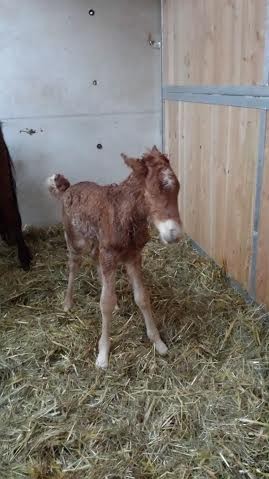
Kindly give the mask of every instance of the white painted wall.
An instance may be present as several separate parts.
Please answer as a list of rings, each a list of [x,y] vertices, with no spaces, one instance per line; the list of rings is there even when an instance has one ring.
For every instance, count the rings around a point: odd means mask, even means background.
[[[0,0],[0,34],[1,56],[0,91],[0,118],[3,122],[5,138],[12,154],[17,173],[20,207],[24,223],[42,225],[58,221],[59,217],[54,204],[48,197],[43,186],[45,178],[55,172],[63,172],[72,182],[89,179],[103,183],[120,181],[128,172],[119,156],[121,151],[135,155],[141,154],[146,147],[161,143],[160,79],[160,50],[153,49],[148,43],[148,34],[152,32],[153,38],[160,41],[160,0],[22,0]],[[28,128],[37,131],[32,135],[22,132]],[[103,145],[102,151],[95,148],[99,142]],[[90,9],[96,10],[94,17],[88,14]],[[98,82],[97,86],[92,85],[94,80]]]

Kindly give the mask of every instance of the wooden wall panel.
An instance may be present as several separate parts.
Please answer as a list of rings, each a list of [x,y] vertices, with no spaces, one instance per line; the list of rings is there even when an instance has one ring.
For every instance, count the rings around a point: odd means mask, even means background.
[[[165,114],[166,134],[165,148],[170,157],[181,182],[180,205],[182,217],[187,234],[203,248],[220,265],[225,264],[230,275],[244,286],[248,286],[249,269],[251,256],[253,212],[255,195],[259,126],[259,111],[242,108],[174,102],[166,102]]]
[[[265,157],[263,181],[262,187],[261,198],[260,222],[259,227],[258,247],[257,264],[256,294],[258,302],[265,304],[269,310],[269,237],[269,116],[267,112],[266,144],[265,145]]]
[[[164,19],[164,84],[187,85],[210,85],[224,84],[228,85],[251,84],[261,84],[263,79],[264,35],[266,12],[266,0],[164,0],[164,7],[163,11]]]
[[[178,175],[178,164],[177,157],[178,159],[179,140],[178,136],[180,131],[179,124],[179,110],[177,102],[165,102],[164,110],[165,120],[165,142],[166,150],[169,150],[170,160],[174,170]]]

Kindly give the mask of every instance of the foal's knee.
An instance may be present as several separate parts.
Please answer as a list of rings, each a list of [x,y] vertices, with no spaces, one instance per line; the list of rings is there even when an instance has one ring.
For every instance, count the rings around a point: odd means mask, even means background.
[[[73,253],[71,254],[70,254],[68,263],[70,272],[75,273],[76,273],[79,268],[81,264],[81,258],[79,254],[75,254]]]
[[[135,292],[134,296],[135,302],[139,308],[143,310],[147,309],[150,305],[150,301],[148,293],[145,290],[141,291]]]
[[[101,295],[100,304],[100,306],[102,313],[107,314],[111,314],[114,310],[117,304],[117,298],[115,294],[113,293],[106,293]]]

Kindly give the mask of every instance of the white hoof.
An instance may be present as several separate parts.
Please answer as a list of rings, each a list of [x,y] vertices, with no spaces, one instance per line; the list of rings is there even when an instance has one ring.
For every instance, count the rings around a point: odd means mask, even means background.
[[[164,342],[161,339],[155,342],[155,347],[158,353],[163,356],[167,354],[168,350],[168,349]]]
[[[114,308],[114,312],[120,311],[118,310],[120,309],[117,303],[116,306]]]
[[[64,312],[67,312],[71,309],[72,305],[70,302],[64,302]]]
[[[102,369],[107,369],[108,367],[108,355],[103,353],[99,353],[96,360],[96,367]]]

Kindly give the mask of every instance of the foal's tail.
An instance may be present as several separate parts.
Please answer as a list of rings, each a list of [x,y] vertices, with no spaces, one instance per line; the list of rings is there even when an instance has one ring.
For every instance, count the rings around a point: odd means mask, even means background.
[[[54,174],[54,175],[48,178],[46,183],[49,191],[51,195],[58,199],[60,199],[63,194],[70,186],[70,182],[63,175],[59,174]]]

